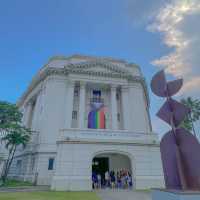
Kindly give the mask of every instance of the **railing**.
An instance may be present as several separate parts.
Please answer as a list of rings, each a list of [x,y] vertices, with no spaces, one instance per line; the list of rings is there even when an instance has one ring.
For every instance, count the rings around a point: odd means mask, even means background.
[[[104,103],[104,99],[97,97],[92,97],[94,98],[90,98],[90,103]]]
[[[102,142],[108,142],[116,143],[114,142],[121,143],[131,143],[150,144],[158,144],[158,137],[156,134],[152,133],[140,133],[123,130],[94,129],[82,129],[84,130],[76,129],[62,129],[61,131],[60,129],[59,141],[73,141]]]

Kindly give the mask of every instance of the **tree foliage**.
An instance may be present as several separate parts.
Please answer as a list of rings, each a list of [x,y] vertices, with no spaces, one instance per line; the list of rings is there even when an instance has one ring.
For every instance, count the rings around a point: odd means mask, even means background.
[[[185,99],[181,99],[181,101],[182,103],[190,108],[190,112],[186,117],[182,123],[181,126],[190,131],[192,131],[193,127],[193,123],[199,120],[200,120],[200,100],[196,99],[191,99],[193,98],[189,97]]]
[[[8,157],[6,161],[2,175],[2,178],[4,182],[6,181],[8,173],[14,157],[17,147],[21,145],[22,145],[24,148],[30,139],[30,130],[25,127],[21,124],[22,120],[22,113],[21,113],[16,105],[11,103],[5,102],[0,101],[0,131],[6,133],[1,139],[5,144],[5,146],[8,150]]]
[[[21,123],[22,115],[21,111],[20,113],[16,105],[15,104],[7,103],[9,102],[4,102],[0,101],[0,128],[3,129],[9,128],[11,124],[20,123]]]

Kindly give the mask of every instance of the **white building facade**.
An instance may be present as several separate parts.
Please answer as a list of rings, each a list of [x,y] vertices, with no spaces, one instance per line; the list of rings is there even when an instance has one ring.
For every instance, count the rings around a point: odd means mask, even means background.
[[[69,57],[53,57],[38,73],[33,79],[27,90],[17,103],[24,115],[23,119],[23,123],[33,131],[30,143],[24,150],[19,148],[13,162],[9,175],[12,177],[31,181],[38,185],[49,185],[53,190],[74,191],[81,190],[86,191],[92,189],[92,182],[91,177],[93,169],[98,169],[103,173],[107,170],[114,170],[127,169],[131,172],[133,180],[133,187],[137,189],[144,189],[163,186],[163,178],[158,138],[156,134],[152,132],[149,114],[149,102],[148,93],[145,81],[138,66],[121,60],[116,60],[109,58],[101,58],[76,55]],[[102,169],[98,168],[98,165],[102,165]]]

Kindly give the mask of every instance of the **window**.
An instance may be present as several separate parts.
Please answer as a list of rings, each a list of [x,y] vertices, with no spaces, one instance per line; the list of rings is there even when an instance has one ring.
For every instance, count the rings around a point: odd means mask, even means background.
[[[119,100],[120,99],[120,95],[117,91],[116,95],[116,99]]]
[[[77,97],[79,96],[79,89],[76,87],[74,91],[74,96]]]
[[[49,158],[48,169],[49,170],[53,170],[54,162],[54,158]]]
[[[117,120],[120,121],[120,113],[117,113]]]
[[[22,160],[17,160],[16,166],[17,174],[21,174],[22,162]]]
[[[101,95],[101,91],[99,90],[93,90],[93,96],[96,97],[100,97]]]
[[[101,102],[101,91],[99,90],[93,90],[93,96],[92,101],[95,102]]]
[[[35,160],[34,156],[31,160],[31,171],[33,171],[35,166]]]
[[[72,119],[75,119],[76,121],[77,117],[77,111],[73,111],[72,114]]]

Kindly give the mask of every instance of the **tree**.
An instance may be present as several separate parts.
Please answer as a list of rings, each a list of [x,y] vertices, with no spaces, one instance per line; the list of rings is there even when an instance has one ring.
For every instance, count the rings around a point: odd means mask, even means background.
[[[199,120],[200,120],[200,100],[196,99],[191,99],[193,98],[189,97],[185,99],[181,99],[181,102],[185,105],[190,108],[190,112],[186,117],[182,123],[181,126],[182,127],[190,131],[193,131],[195,135],[195,129],[194,131],[193,123]]]
[[[5,183],[11,165],[14,158],[15,153],[18,146],[22,145],[24,148],[30,139],[30,130],[21,125],[22,119],[22,114],[18,109],[18,107],[14,104],[9,103],[0,101],[0,131],[7,133],[2,137],[2,141],[6,142],[5,143],[5,146],[8,150],[8,155],[2,175],[2,179],[4,183]]]

